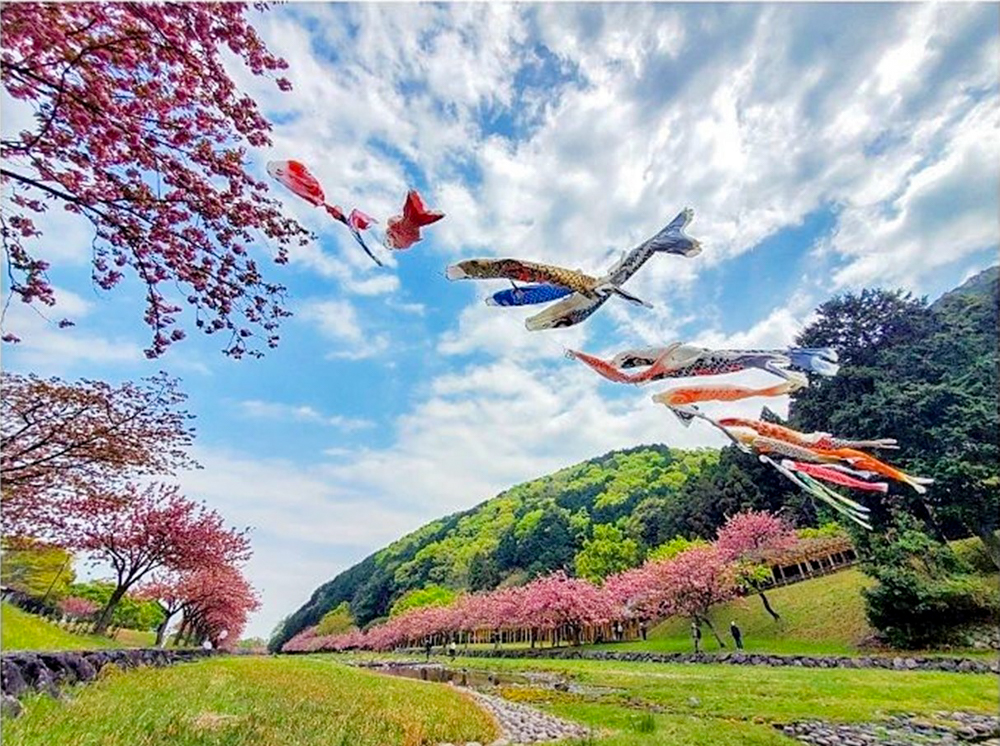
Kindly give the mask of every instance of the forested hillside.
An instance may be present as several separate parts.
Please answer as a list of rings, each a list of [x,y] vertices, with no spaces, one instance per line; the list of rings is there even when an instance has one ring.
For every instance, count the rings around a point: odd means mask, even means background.
[[[273,650],[345,602],[353,622],[361,627],[415,602],[448,601],[456,592],[516,584],[557,569],[593,579],[639,564],[650,550],[678,536],[712,538],[726,516],[747,508],[779,511],[802,527],[832,519],[774,470],[732,448],[685,451],[654,444],[608,454],[515,487],[471,509],[431,523],[386,547],[317,589],[307,603],[283,622],[270,643]],[[998,511],[997,368],[998,269],[994,266],[928,305],[926,300],[881,290],[838,296],[819,307],[819,319],[804,330],[796,343],[808,346],[835,346],[841,354],[842,370],[834,379],[816,379],[793,399],[790,418],[795,427],[861,436],[892,436],[900,441],[892,461],[937,481],[925,498],[895,485],[889,499],[873,506],[877,514],[903,505],[945,538],[978,535],[1000,563],[996,537]],[[764,419],[777,419],[765,408]]]
[[[720,453],[712,448],[687,451],[654,445],[609,453],[512,488],[471,509],[437,520],[389,545],[317,589],[307,603],[287,619],[272,641],[272,648],[321,619],[323,615],[346,600],[359,626],[389,614],[393,605],[404,593],[432,585],[453,589],[484,590],[525,580],[560,568],[575,573],[578,555],[589,545],[593,571],[622,569],[639,562],[645,552],[688,528],[686,486],[717,464]]]

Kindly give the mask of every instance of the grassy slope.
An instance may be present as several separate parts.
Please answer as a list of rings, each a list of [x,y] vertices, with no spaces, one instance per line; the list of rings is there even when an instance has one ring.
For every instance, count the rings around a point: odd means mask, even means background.
[[[858,570],[852,569],[768,591],[767,595],[772,607],[782,618],[776,622],[766,613],[759,598],[755,596],[737,600],[714,608],[708,616],[730,650],[734,644],[728,632],[730,622],[735,620],[743,633],[746,650],[780,653],[838,654],[856,652],[858,643],[872,632],[865,617],[861,589],[872,582]],[[619,645],[614,649],[637,648],[668,651],[691,651],[690,622],[685,619],[671,619],[651,630],[647,644]],[[711,651],[719,648],[707,628],[703,632],[703,648]]]
[[[150,631],[123,629],[117,631],[114,639],[98,636],[72,633],[41,617],[26,612],[5,602],[2,606],[2,639],[0,645],[4,651],[23,650],[77,650],[119,647],[152,647],[155,641],[155,634]]]
[[[1000,705],[994,676],[984,675],[857,670],[740,667],[717,665],[678,665],[540,660],[490,660],[485,666],[495,672],[536,670],[555,672],[583,684],[620,688],[625,691],[605,694],[596,701],[585,701],[577,695],[531,689],[516,698],[531,702],[530,692],[537,691],[535,704],[603,731],[610,737],[599,742],[604,746],[676,746],[705,743],[721,746],[794,744],[775,730],[772,724],[811,719],[851,722],[871,721],[904,712],[927,717],[940,710],[995,713]],[[652,733],[640,733],[639,715],[651,705],[663,710],[653,716],[655,726]],[[458,658],[453,665],[484,669],[483,660]]]
[[[253,657],[213,659],[161,669],[144,669],[114,674],[76,691],[67,702],[36,695],[25,700],[26,714],[4,725],[4,744],[83,746],[90,743],[105,746],[166,746],[280,744],[287,746],[414,746],[425,743],[480,741],[487,744],[497,736],[493,722],[461,694],[448,687],[386,677],[346,667],[327,659]]]
[[[119,643],[105,637],[73,634],[38,616],[30,614],[5,602],[2,606],[2,627],[0,645],[4,651],[21,650],[64,650],[121,647]]]

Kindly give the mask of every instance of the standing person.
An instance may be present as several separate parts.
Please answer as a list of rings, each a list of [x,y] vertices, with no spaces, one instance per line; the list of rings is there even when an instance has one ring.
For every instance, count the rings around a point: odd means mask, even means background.
[[[737,649],[741,650],[743,649],[742,634],[741,630],[737,625],[735,621],[731,621],[730,630],[732,636],[735,642]]]
[[[456,655],[457,649],[456,644],[454,640],[452,640],[449,645],[448,650],[448,655],[453,661]]]
[[[647,640],[647,624],[645,619],[641,619],[639,625],[640,633],[643,641]]]
[[[432,649],[432,643],[430,637],[426,637],[425,640],[425,652],[428,662],[431,655]]]
[[[623,629],[622,625],[620,621],[617,621],[615,627],[615,636],[617,641],[622,641],[623,637]]]
[[[696,622],[692,622],[691,627],[691,632],[694,644],[695,653],[700,653],[700,643],[702,635],[700,627]]]

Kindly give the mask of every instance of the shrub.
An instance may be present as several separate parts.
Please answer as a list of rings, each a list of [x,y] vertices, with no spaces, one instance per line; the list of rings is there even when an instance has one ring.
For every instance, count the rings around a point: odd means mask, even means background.
[[[954,575],[942,578],[929,578],[912,571],[891,568],[879,573],[877,586],[862,591],[870,624],[877,628],[892,646],[900,648],[921,648],[953,641],[961,626],[997,617],[1000,594],[981,577],[970,575]]]
[[[996,573],[997,569],[979,537],[973,537],[952,542],[951,547],[957,557],[975,572],[982,575],[992,575]]]
[[[898,515],[885,533],[874,532],[865,537],[867,546],[862,549],[864,571],[879,582],[863,592],[868,620],[892,646],[903,648],[919,648],[955,641],[961,626],[997,619],[1000,608],[1000,593],[985,578],[971,573],[968,564],[947,545],[936,541],[922,531],[912,516]]]

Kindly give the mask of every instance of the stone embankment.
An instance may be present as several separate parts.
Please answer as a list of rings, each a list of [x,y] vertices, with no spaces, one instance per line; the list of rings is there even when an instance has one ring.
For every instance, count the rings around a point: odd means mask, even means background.
[[[684,663],[787,667],[910,670],[970,673],[1000,673],[1000,665],[996,659],[916,656],[817,656],[744,653],[739,652],[715,654],[699,653],[657,653],[634,651],[590,651],[573,648],[536,649],[514,648],[495,650],[474,649],[460,652],[463,657],[492,658],[539,658],[603,660],[626,662]]]
[[[812,721],[775,726],[785,734],[801,742],[815,746],[960,746],[973,743],[983,746],[1000,746],[1000,718],[961,712],[938,712],[934,720],[903,715],[891,717],[883,722],[843,725]]]
[[[27,652],[13,652],[0,655],[0,688],[2,692],[3,715],[14,716],[20,713],[21,706],[17,698],[33,692],[44,692],[56,697],[60,696],[59,686],[87,682],[96,679],[103,668],[112,664],[124,669],[142,666],[164,666],[219,654],[219,651],[198,649],[153,649],[114,649],[95,651]]]

